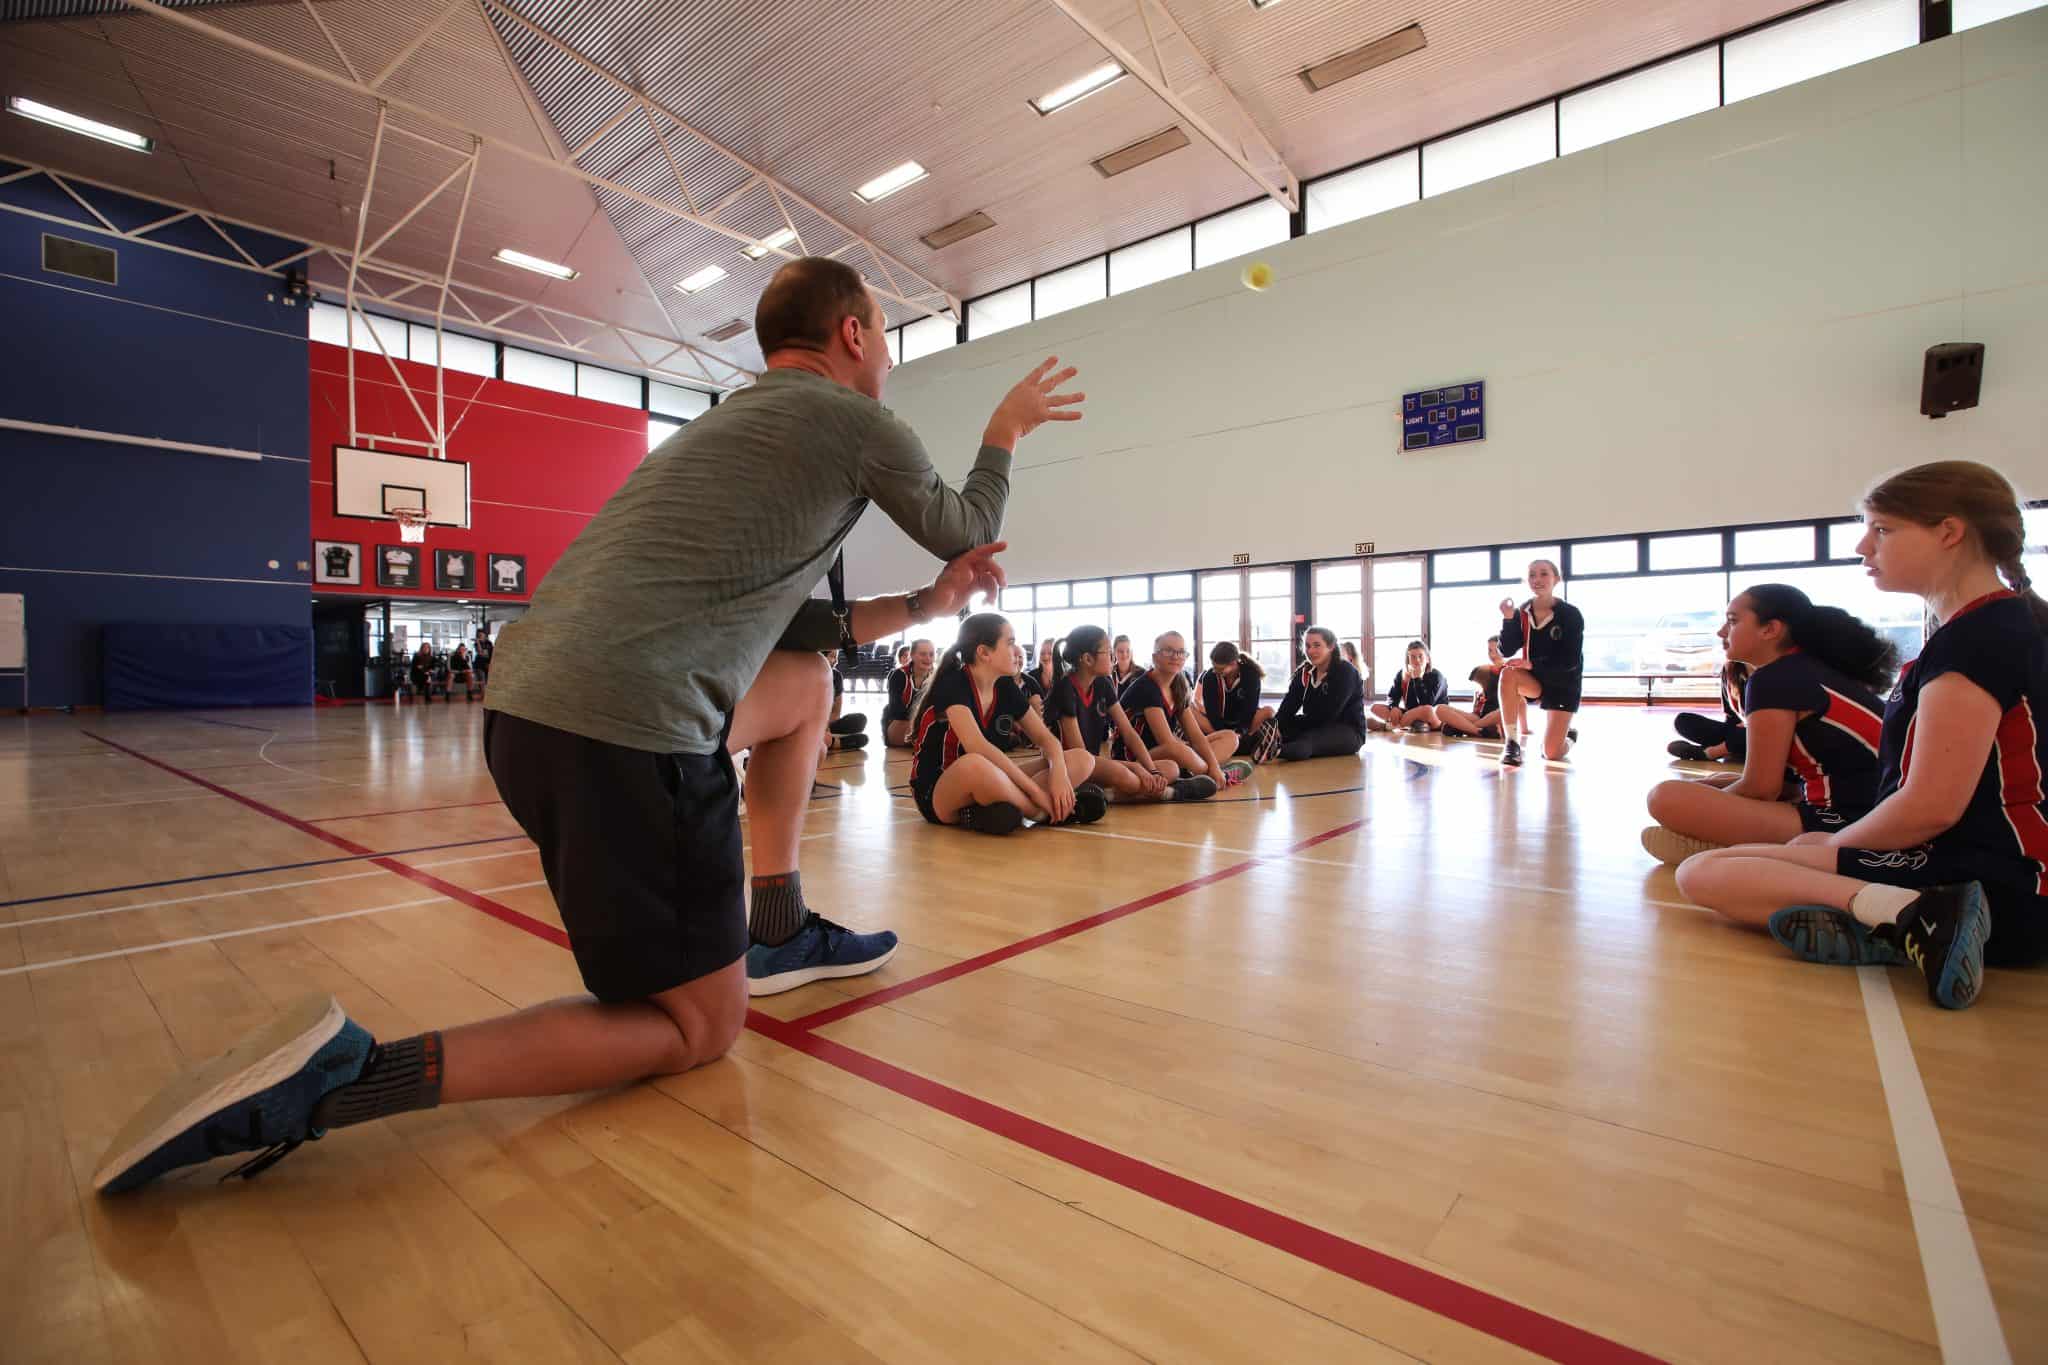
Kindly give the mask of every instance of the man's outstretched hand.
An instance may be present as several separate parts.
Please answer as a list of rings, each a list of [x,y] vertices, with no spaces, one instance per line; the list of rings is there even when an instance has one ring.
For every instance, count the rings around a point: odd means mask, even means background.
[[[1072,365],[1054,372],[1058,357],[1048,357],[1009,391],[998,405],[984,433],[984,444],[1014,450],[1016,442],[1047,421],[1078,421],[1084,416],[1080,407],[1086,397],[1084,392],[1058,393],[1057,389],[1078,373]]]
[[[950,615],[956,613],[978,595],[993,601],[1007,582],[1006,575],[995,557],[1007,549],[1007,542],[996,542],[974,548],[949,561],[930,585],[919,593],[921,604],[934,615]]]

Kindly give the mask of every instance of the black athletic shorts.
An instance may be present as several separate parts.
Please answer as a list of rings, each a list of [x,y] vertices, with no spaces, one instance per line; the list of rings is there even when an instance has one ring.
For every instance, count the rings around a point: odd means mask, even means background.
[[[661,754],[616,746],[487,709],[483,738],[488,768],[510,812],[536,844],[585,985],[603,1002],[643,999],[725,968],[747,951],[746,876],[737,803],[739,783],[723,742],[714,755]]]
[[[1542,695],[1537,703],[1540,710],[1551,711],[1577,712],[1582,706],[1583,672],[1574,671],[1569,673],[1534,674],[1542,687]]]
[[[1811,805],[1798,801],[1795,805],[1804,832],[1832,833],[1862,818],[1868,811],[1861,809]]]
[[[1986,944],[1985,959],[1988,965],[2004,967],[2030,966],[2048,957],[2048,899],[2035,894],[2031,887],[2002,884],[1984,879],[1967,858],[1942,854],[1928,847],[1898,851],[1871,851],[1844,847],[1836,849],[1837,874],[1857,880],[1917,889],[1975,881],[1982,885],[1991,917],[1991,934]]]
[[[931,824],[943,826],[945,822],[940,818],[933,805],[933,798],[935,787],[928,789],[919,787],[913,784],[911,788],[914,804],[921,815]]]
[[[885,705],[881,713],[881,722],[884,726],[899,721],[907,721],[911,718],[909,708],[890,703]]]

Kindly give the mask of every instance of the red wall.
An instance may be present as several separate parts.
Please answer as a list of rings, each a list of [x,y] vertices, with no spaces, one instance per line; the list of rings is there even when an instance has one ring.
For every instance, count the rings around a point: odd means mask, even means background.
[[[647,415],[643,411],[451,371],[445,375],[450,458],[470,464],[472,526],[467,529],[429,527],[426,549],[467,549],[479,557],[503,552],[526,555],[529,595],[588,521],[646,455]],[[375,545],[397,543],[396,523],[333,516],[333,445],[348,443],[347,351],[339,347],[314,342],[310,348],[311,419],[311,537],[361,543],[365,583],[358,587],[316,584],[317,594],[392,595],[374,583]],[[357,429],[362,433],[425,439],[418,419],[381,355],[357,353]],[[399,360],[398,365],[430,419],[433,414],[433,368]],[[434,590],[431,556],[427,557],[421,589],[406,591],[408,597],[459,596]],[[527,597],[490,594],[481,581],[470,599],[521,602]],[[379,445],[393,453],[420,454],[417,446]]]

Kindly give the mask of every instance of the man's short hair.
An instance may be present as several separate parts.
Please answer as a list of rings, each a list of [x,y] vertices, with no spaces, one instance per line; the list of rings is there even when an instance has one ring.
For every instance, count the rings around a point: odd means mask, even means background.
[[[826,350],[842,319],[853,315],[865,325],[870,320],[872,304],[860,272],[845,263],[825,257],[804,257],[784,264],[773,277],[757,304],[755,326],[758,343],[764,356],[783,349]]]

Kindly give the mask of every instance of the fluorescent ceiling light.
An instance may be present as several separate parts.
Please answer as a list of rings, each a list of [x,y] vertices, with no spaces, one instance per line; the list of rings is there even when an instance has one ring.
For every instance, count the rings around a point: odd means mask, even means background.
[[[1410,25],[1364,46],[1304,69],[1299,74],[1312,91],[1320,91],[1426,47],[1426,37],[1420,25]]]
[[[865,202],[873,203],[925,178],[928,174],[924,168],[914,161],[908,161],[855,189],[856,196]]]
[[[1049,93],[1029,101],[1041,115],[1046,115],[1073,103],[1114,83],[1127,74],[1120,64],[1112,62],[1098,67]]]
[[[742,247],[742,253],[751,259],[760,260],[771,251],[785,247],[796,241],[797,235],[792,228],[785,227],[761,239],[757,242]]]
[[[938,250],[994,227],[996,222],[984,211],[979,210],[923,235],[919,238],[931,249]]]
[[[13,95],[8,102],[9,110],[18,115],[75,133],[144,153],[152,151],[153,141],[149,138],[129,130],[94,120],[23,97]]]
[[[726,278],[728,273],[721,267],[714,265],[709,265],[676,284],[677,289],[687,294],[697,293]]]
[[[494,259],[500,262],[562,280],[572,280],[578,277],[579,272],[569,267],[507,248],[495,252]]]
[[[723,342],[730,340],[750,330],[750,324],[742,319],[736,318],[704,333],[706,339]]]
[[[1188,136],[1176,125],[1095,160],[1092,163],[1105,178],[1119,175],[1157,158],[1190,145]]]

